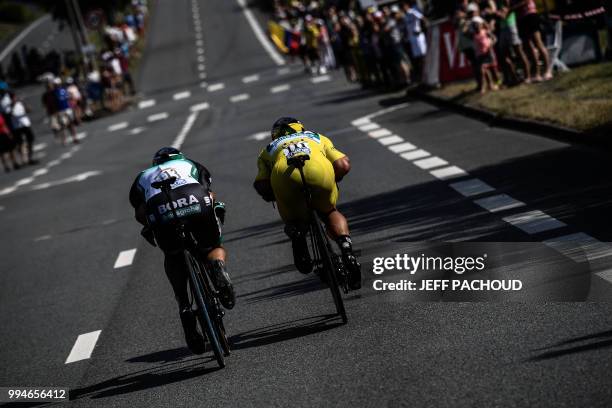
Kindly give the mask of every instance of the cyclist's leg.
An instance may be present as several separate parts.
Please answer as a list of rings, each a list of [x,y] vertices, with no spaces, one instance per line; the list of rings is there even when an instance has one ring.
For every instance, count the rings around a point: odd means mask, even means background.
[[[337,244],[340,249],[344,263],[349,273],[349,286],[352,290],[361,288],[361,267],[353,251],[348,223],[344,215],[337,210],[336,206],[338,195],[338,191],[336,183],[332,179],[324,185],[318,186],[313,190],[313,204],[322,217],[326,225],[328,234]]]
[[[189,349],[195,354],[202,354],[205,350],[205,345],[203,337],[198,331],[196,324],[196,320],[189,301],[187,284],[188,280],[187,271],[187,266],[182,252],[178,251],[164,251],[165,258],[164,261],[164,268],[168,279],[173,289],[179,308],[179,314],[184,332],[185,340]]]
[[[308,249],[306,238],[308,228],[307,224],[308,216],[308,212],[302,190],[301,180],[297,180],[292,177],[286,177],[281,174],[277,175],[273,174],[272,180],[272,186],[275,196],[280,217],[285,224],[284,230],[287,236],[291,239],[294,264],[297,270],[305,275],[312,271],[313,264]]]
[[[220,223],[214,211],[212,203],[209,206],[207,201],[202,207],[201,213],[191,221],[190,226],[197,240],[200,250],[206,257],[211,267],[211,274],[215,288],[219,291],[221,304],[228,310],[234,307],[236,298],[232,282],[226,268],[226,251],[222,244],[223,239]]]

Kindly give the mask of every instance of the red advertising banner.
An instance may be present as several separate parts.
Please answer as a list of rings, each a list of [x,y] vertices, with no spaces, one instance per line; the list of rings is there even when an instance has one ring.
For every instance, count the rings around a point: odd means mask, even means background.
[[[456,29],[450,21],[446,21],[439,25],[440,35],[440,42],[439,46],[440,52],[440,70],[439,81],[443,83],[472,77],[472,70],[468,60],[458,49],[458,42]]]

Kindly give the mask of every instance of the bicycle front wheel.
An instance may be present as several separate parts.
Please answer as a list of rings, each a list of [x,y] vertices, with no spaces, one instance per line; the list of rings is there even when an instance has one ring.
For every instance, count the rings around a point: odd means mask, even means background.
[[[219,339],[217,331],[211,320],[215,317],[210,315],[212,310],[208,302],[209,300],[205,295],[205,290],[199,277],[202,269],[198,260],[186,249],[184,255],[186,264],[189,271],[190,286],[198,308],[196,315],[201,327],[209,341],[218,364],[220,368],[225,368],[224,354]]]
[[[321,221],[315,211],[312,211],[311,222],[311,231],[317,251],[321,259],[322,265],[326,275],[327,275],[327,282],[333,297],[337,313],[341,318],[343,323],[347,323],[348,320],[338,282],[335,264],[332,258],[332,251],[328,240],[324,230],[323,230]]]

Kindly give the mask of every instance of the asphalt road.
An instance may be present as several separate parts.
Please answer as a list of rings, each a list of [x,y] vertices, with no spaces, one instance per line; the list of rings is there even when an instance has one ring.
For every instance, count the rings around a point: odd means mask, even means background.
[[[315,79],[304,74],[299,65],[277,66],[260,44],[235,1],[154,1],[147,48],[138,86],[143,96],[140,107],[82,126],[83,143],[77,147],[59,148],[41,122],[36,127],[42,160],[38,166],[0,177],[1,272],[0,277],[0,386],[69,386],[73,404],[84,406],[470,406],[611,406],[612,286],[608,270],[610,255],[611,166],[609,154],[528,134],[496,128],[397,94],[376,94],[347,83],[339,71]],[[210,355],[192,356],[185,347],[173,295],[163,273],[161,253],[141,239],[126,196],[134,176],[147,165],[155,149],[183,139],[182,150],[211,169],[215,191],[229,205],[225,233],[229,268],[239,296],[237,306],[225,316],[234,351],[224,370],[218,370]],[[256,170],[256,156],[268,140],[256,133],[268,130],[277,116],[296,115],[309,127],[328,135],[351,159],[353,171],[341,184],[340,209],[348,215],[355,244],[361,250],[365,281],[362,292],[345,297],[350,322],[343,326],[336,317],[329,291],[312,276],[300,275],[292,265],[290,246],[274,208],[257,197],[251,186]],[[373,259],[398,253],[489,254],[491,277],[523,280],[524,290],[518,293],[374,291]],[[90,357],[66,363],[79,335],[100,331]],[[421,281],[430,277],[389,271],[381,278],[390,282],[403,278]]]

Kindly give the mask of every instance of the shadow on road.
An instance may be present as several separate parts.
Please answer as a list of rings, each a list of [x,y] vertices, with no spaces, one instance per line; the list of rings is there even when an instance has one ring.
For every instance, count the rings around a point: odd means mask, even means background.
[[[332,329],[344,324],[336,314],[327,314],[318,316],[299,319],[260,328],[235,335],[229,339],[233,349],[242,349],[262,346],[306,336]]]
[[[75,389],[70,391],[70,400],[86,398],[94,399],[103,398],[145,390],[165,385],[182,381],[217,371],[219,368],[216,364],[206,367],[206,363],[210,363],[214,360],[211,356],[204,358],[195,358],[191,360],[178,362],[174,362],[148,369],[137,371],[129,374],[118,376],[102,382],[81,388]],[[192,363],[187,365],[184,363]]]
[[[311,292],[317,291],[325,288],[318,277],[313,274],[309,278],[289,282],[246,293],[240,294],[238,298],[245,298],[247,302],[252,303],[281,299],[289,297],[302,295]]]
[[[612,330],[602,332],[578,337],[566,340],[545,348],[536,349],[536,351],[542,351],[541,353],[532,357],[527,361],[534,362],[548,360],[572,354],[590,351],[599,349],[612,347]]]
[[[166,350],[156,352],[136,357],[131,358],[125,361],[135,363],[142,362],[153,363],[158,362],[167,363],[184,359],[185,357],[189,357],[194,355],[185,347],[177,348]]]

